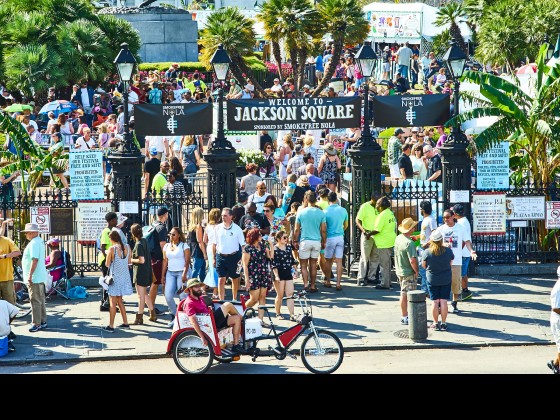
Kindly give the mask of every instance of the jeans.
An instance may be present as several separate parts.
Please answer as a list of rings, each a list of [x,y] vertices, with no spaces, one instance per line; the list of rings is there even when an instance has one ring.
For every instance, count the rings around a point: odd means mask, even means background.
[[[165,293],[165,297],[169,310],[174,318],[177,308],[175,301],[175,296],[177,296],[177,291],[181,288],[182,284],[182,279],[183,271],[169,271],[169,269],[166,273]]]
[[[418,249],[419,251],[419,255],[417,259],[418,260],[419,274],[421,278],[421,284],[420,289],[426,293],[428,295],[427,279],[426,270],[426,269],[422,267],[422,250],[421,252],[419,247]]]
[[[192,276],[198,278],[202,283],[205,279],[206,275],[206,260],[203,258],[194,258],[194,264]]]
[[[399,65],[398,67],[398,71],[404,78],[408,80],[409,78],[409,66],[403,65]]]

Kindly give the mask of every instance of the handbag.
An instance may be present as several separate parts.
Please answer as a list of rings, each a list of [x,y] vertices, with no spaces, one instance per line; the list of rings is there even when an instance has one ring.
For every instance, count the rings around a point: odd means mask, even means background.
[[[103,280],[104,283],[108,286],[113,285],[114,281],[113,275],[112,273],[112,269],[114,261],[110,264],[108,275],[105,276]]]

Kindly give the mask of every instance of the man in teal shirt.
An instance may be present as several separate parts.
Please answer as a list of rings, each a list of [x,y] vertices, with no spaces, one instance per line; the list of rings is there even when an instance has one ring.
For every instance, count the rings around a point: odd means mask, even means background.
[[[293,245],[296,250],[299,250],[299,258],[301,266],[304,287],[312,293],[319,292],[315,285],[317,272],[317,262],[321,249],[324,249],[326,244],[326,217],[323,211],[316,205],[317,199],[316,193],[308,190],[305,194],[304,199],[307,203],[307,207],[297,213],[293,236]]]
[[[23,280],[29,284],[30,299],[32,310],[32,325],[29,331],[34,332],[47,328],[47,320],[45,296],[45,285],[47,278],[47,271],[45,265],[45,257],[46,251],[44,242],[39,236],[39,228],[37,224],[31,223],[27,223],[23,231],[29,243],[24,250],[22,260]]]
[[[343,269],[342,264],[342,259],[344,251],[344,232],[348,226],[348,213],[345,208],[338,205],[338,198],[336,192],[330,191],[328,194],[328,199],[329,205],[324,211],[326,218],[326,239],[325,256],[327,265],[326,270],[327,274],[331,271],[333,260],[336,260],[337,266],[337,280],[336,291],[342,291],[341,282]]]

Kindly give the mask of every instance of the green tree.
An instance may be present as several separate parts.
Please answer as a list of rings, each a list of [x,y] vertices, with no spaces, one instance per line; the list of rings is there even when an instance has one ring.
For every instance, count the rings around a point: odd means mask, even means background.
[[[339,62],[343,46],[347,43],[350,44],[362,43],[369,33],[369,23],[365,18],[361,5],[355,0],[322,0],[317,6],[323,25],[323,31],[331,34],[334,42],[334,51],[332,56],[330,62],[335,64]],[[312,97],[318,97],[324,88],[329,84],[336,69],[336,65],[330,65],[319,85],[313,92]]]
[[[219,44],[226,50],[232,62],[230,66],[230,70],[238,81],[243,84],[245,83],[247,78],[251,79],[255,87],[256,92],[265,97],[266,94],[258,82],[245,62],[243,57],[252,55],[253,47],[257,41],[253,27],[253,21],[242,15],[237,8],[227,7],[216,11],[209,16],[206,27],[202,30],[199,42],[203,48],[201,58],[201,62],[209,68],[211,67],[210,61]]]
[[[444,26],[449,25],[449,31],[452,39],[456,40],[460,48],[468,55],[468,48],[459,26],[458,24],[465,19],[462,4],[458,2],[453,1],[439,8],[436,19],[434,23],[437,26]]]

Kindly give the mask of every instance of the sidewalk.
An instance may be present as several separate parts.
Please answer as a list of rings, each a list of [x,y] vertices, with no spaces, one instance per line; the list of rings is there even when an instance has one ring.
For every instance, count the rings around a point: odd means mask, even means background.
[[[358,287],[355,280],[343,279],[343,292],[318,286],[321,293],[310,294],[316,326],[332,329],[341,339],[346,351],[429,348],[523,345],[552,345],[549,321],[550,308],[549,297],[555,278],[544,276],[527,277],[471,278],[468,286],[474,293],[473,299],[459,303],[460,314],[448,314],[449,331],[445,332],[429,331],[427,341],[414,342],[408,338],[408,327],[400,325],[399,288],[394,282],[392,290],[377,290],[370,286]],[[128,330],[116,330],[114,334],[102,332],[102,327],[108,324],[108,312],[99,312],[100,287],[90,287],[86,300],[67,300],[55,295],[47,300],[48,329],[33,333],[27,332],[31,316],[14,320],[12,326],[17,337],[14,343],[17,351],[0,358],[0,365],[29,363],[164,357],[171,329],[166,326],[170,318],[169,314],[161,315],[156,323],[150,322],[145,315],[143,326],[133,326]],[[137,305],[136,294],[125,298],[129,323],[133,323]],[[156,303],[160,309],[166,309],[164,297],[159,295]],[[293,323],[274,320],[280,327],[288,327]],[[429,300],[427,310],[428,322],[432,320]],[[115,325],[121,324],[121,316],[117,313]],[[301,289],[301,282],[296,282],[296,288]],[[73,280],[73,285],[77,285],[80,279]],[[269,298],[266,303],[273,303],[273,298]],[[284,306],[283,313],[288,313]]]

